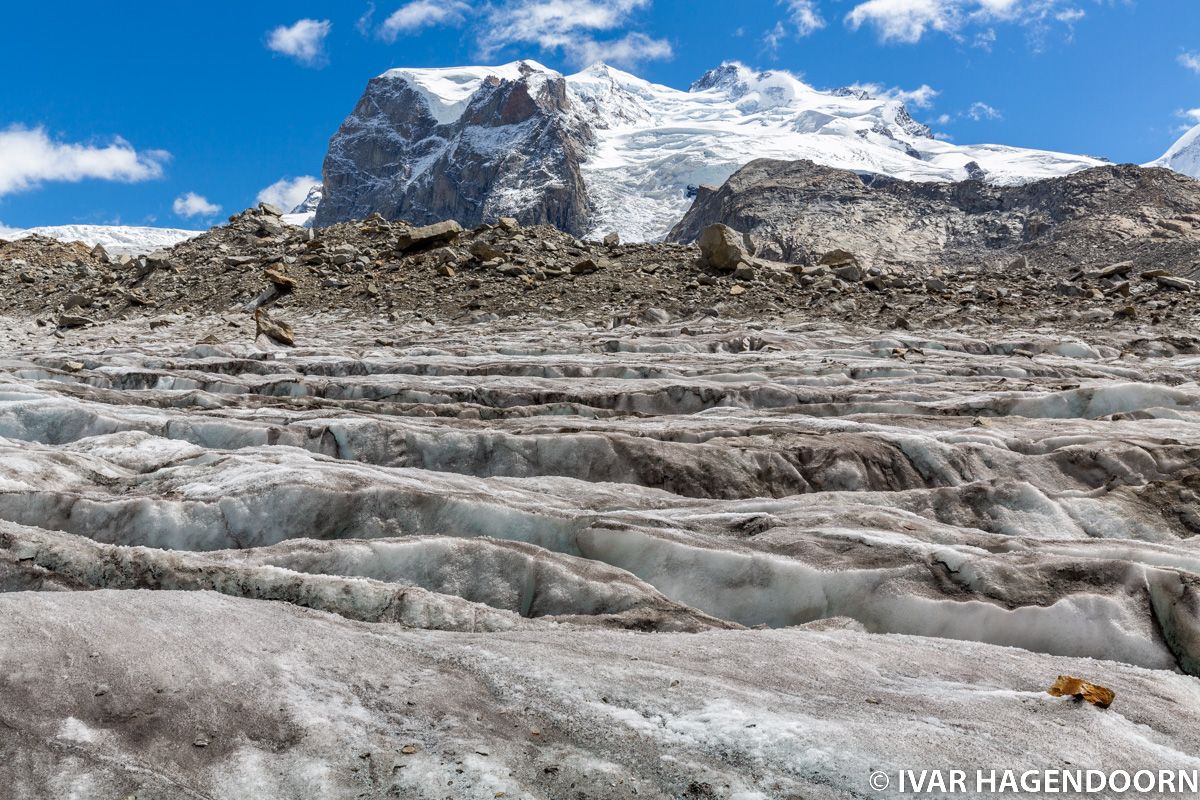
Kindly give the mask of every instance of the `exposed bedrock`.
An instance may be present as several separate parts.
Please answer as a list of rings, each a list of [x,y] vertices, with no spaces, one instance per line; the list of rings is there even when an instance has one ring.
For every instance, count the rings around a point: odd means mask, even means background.
[[[982,262],[999,271],[1031,265],[1040,271],[1064,274],[1101,268],[1128,260],[1147,268],[1162,267],[1186,275],[1198,268],[1195,252],[1200,239],[1200,182],[1170,170],[1129,165],[1104,165],[1063,176],[1003,187],[980,180],[942,183],[909,181],[824,166],[812,162],[759,159],[745,165],[719,187],[703,187],[685,217],[672,230],[667,241],[694,242],[709,224],[722,223],[750,236],[761,257],[815,266],[827,255],[841,250],[854,257],[859,268],[934,265],[949,269]]]

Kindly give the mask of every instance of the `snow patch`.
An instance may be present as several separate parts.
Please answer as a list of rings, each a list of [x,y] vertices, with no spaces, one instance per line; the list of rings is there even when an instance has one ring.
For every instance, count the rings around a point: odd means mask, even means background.
[[[65,225],[61,226],[45,226],[7,232],[5,238],[12,240],[38,235],[68,242],[75,241],[81,242],[90,247],[103,246],[110,255],[138,255],[169,248],[183,241],[201,235],[203,231],[149,227],[92,225]]]

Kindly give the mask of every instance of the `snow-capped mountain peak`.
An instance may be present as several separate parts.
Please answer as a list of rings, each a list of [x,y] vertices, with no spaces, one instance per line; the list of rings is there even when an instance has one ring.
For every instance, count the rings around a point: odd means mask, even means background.
[[[1155,166],[1168,168],[1195,178],[1200,179],[1200,125],[1197,125],[1188,131],[1170,147],[1164,155],[1146,166]]]
[[[323,195],[323,185],[319,184],[315,184],[309,190],[304,200],[289,211],[288,214],[302,214],[314,212],[317,208]]]
[[[995,145],[958,145],[935,139],[928,127],[914,120],[900,100],[874,97],[862,89],[820,91],[787,71],[756,71],[738,62],[725,62],[683,90],[653,83],[600,62],[567,77],[527,59],[499,66],[392,70],[370,82],[365,97],[332,140],[325,166],[326,199],[317,216],[320,225],[376,212],[424,223],[449,214],[470,225],[506,214],[530,223],[550,222],[580,235],[594,236],[617,230],[628,241],[660,239],[687,210],[697,185],[718,184],[754,158],[807,159],[823,165],[920,181],[983,179],[1003,185],[1065,174],[1104,163],[1089,157]]]
[[[423,99],[429,111],[439,124],[450,124],[459,120],[475,94],[489,77],[517,81],[528,75],[537,73],[555,75],[559,74],[533,60],[521,60],[493,67],[409,68],[392,69],[380,76],[381,79],[404,81]]]

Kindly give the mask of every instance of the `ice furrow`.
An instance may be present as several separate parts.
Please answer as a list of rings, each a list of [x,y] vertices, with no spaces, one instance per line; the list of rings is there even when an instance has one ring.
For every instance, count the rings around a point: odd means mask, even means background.
[[[471,330],[400,329],[388,346],[331,322],[323,338],[291,351],[192,343],[186,319],[164,334],[131,333],[116,347],[97,330],[45,351],[15,344],[0,367],[0,520],[36,529],[38,560],[11,562],[10,588],[143,588],[215,591],[298,604],[368,621],[394,620],[458,630],[555,621],[654,630],[696,630],[720,625],[790,627],[846,618],[868,632],[988,642],[1057,655],[1090,656],[1162,669],[1198,669],[1194,585],[1200,566],[1200,361],[1166,340],[1088,341],[1047,331],[989,339],[942,331],[892,335],[805,325],[772,329],[709,321],[700,329],[666,326],[630,333],[551,324],[533,332],[501,323]]]

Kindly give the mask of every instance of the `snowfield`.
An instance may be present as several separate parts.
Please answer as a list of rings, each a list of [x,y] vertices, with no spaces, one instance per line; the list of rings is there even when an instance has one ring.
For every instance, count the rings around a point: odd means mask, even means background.
[[[593,109],[599,144],[583,167],[590,194],[600,209],[595,235],[614,228],[631,241],[661,239],[692,205],[687,186],[720,185],[740,167],[757,158],[792,160],[806,159],[828,166],[918,181],[957,181],[980,175],[995,183],[1008,184],[1058,176],[1104,163],[1089,157],[998,145],[958,145],[934,138],[928,128],[912,120],[901,102],[871,97],[862,92],[831,92],[815,89],[783,71],[759,73],[731,63],[709,73],[688,92],[657,85],[602,64],[566,78],[570,89],[585,107]]]
[[[101,245],[111,255],[137,255],[167,249],[181,242],[199,235],[204,231],[148,227],[96,225],[63,225],[29,228],[6,234],[3,238],[14,240],[36,235],[66,241],[82,242],[90,247]]]
[[[259,340],[243,317],[167,317],[164,327],[117,321],[51,338],[30,320],[6,321],[0,370],[0,660],[0,781],[17,797],[589,797],[843,798],[872,796],[869,773],[903,769],[1200,768],[1200,494],[1200,359],[1175,338],[1124,340],[1051,331],[887,332],[804,323],[770,325],[717,321],[604,330],[567,322],[494,322],[456,328],[312,314],[294,321],[300,346],[286,351]],[[1044,693],[1061,673],[1114,688],[1117,700],[1107,711]]]

